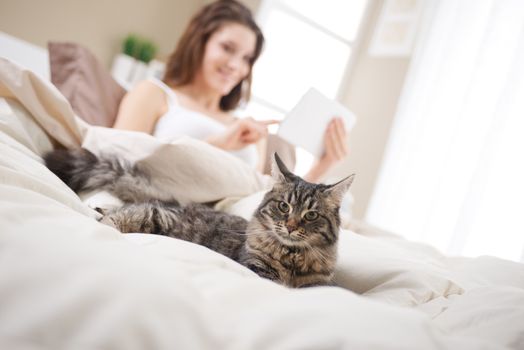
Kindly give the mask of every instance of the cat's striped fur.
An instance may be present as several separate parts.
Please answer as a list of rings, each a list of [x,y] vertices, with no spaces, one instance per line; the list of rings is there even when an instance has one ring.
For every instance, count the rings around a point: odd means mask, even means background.
[[[214,210],[202,204],[191,204],[182,206],[168,194],[151,188],[147,171],[111,156],[98,157],[85,149],[73,150],[55,150],[45,156],[46,166],[77,192],[99,188],[111,192],[125,202],[122,207],[106,212],[102,221],[115,227],[122,232],[140,232],[166,235],[200,244],[218,252],[246,266],[261,276],[291,287],[300,287],[332,284],[336,260],[338,235],[340,222],[339,213],[340,201],[353,180],[351,176],[333,185],[315,184],[307,182],[288,171],[276,153],[272,168],[275,185],[266,195],[249,222],[240,217]]]

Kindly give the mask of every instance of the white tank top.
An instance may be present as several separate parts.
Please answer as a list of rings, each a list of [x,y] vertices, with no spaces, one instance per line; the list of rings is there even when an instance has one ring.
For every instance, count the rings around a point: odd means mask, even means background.
[[[148,79],[165,92],[168,108],[165,114],[160,117],[156,124],[153,135],[163,141],[167,142],[171,142],[183,136],[187,136],[202,140],[214,135],[225,131],[227,127],[211,117],[199,112],[191,110],[180,105],[176,94],[171,88],[161,81],[155,78]],[[229,152],[243,160],[254,168],[257,166],[258,156],[256,145],[245,146],[243,149]]]

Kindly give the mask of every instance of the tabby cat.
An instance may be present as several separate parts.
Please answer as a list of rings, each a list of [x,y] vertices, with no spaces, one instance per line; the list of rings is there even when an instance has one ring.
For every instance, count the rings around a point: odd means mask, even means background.
[[[321,285],[332,285],[337,253],[337,244],[340,221],[339,210],[341,200],[353,180],[354,174],[333,185],[317,184],[310,183],[291,173],[275,153],[272,169],[274,186],[266,195],[249,222],[242,218],[212,209],[202,204],[181,205],[165,191],[160,191],[152,186],[148,170],[108,155],[98,157],[86,149],[72,150],[54,150],[44,157],[47,167],[77,192],[88,190],[105,189],[124,201],[124,206],[105,212],[102,222],[113,226],[122,232],[139,232],[165,235],[200,244],[218,252],[244,265],[261,276],[290,287],[301,287]]]

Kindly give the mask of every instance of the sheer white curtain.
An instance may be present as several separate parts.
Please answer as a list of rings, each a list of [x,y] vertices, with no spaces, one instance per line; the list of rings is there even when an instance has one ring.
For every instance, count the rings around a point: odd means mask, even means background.
[[[524,1],[515,0],[426,1],[427,9],[391,134],[377,185],[365,218],[371,223],[403,235],[409,239],[430,243],[447,254],[473,256],[487,254],[524,262]]]

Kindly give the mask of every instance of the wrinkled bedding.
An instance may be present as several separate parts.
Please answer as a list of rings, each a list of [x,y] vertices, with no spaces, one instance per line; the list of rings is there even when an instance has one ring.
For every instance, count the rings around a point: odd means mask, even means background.
[[[270,184],[268,180],[226,153],[194,140],[185,139],[172,144],[164,144],[147,135],[88,126],[75,116],[67,102],[52,85],[13,63],[0,58],[0,285],[0,349],[13,349],[343,349],[524,349],[524,265],[487,256],[475,258],[447,257],[432,248],[356,222],[341,232],[336,281],[340,287],[322,287],[292,290],[260,278],[242,266],[204,247],[167,237],[142,234],[122,234],[95,221],[99,214],[93,210],[43,165],[41,155],[55,147],[86,147],[95,152],[117,152],[131,161],[145,163],[157,178],[155,185],[170,191],[185,201],[218,201],[220,209],[246,217],[250,216],[260,197]]]

